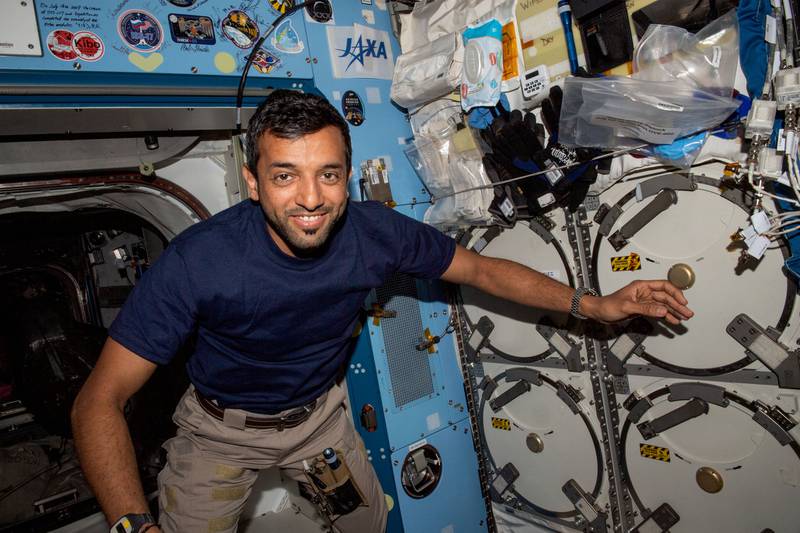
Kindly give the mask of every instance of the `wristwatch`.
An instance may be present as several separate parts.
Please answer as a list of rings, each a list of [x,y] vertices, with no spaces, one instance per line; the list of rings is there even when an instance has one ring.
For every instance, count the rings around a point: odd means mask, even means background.
[[[579,319],[584,320],[588,318],[580,313],[580,303],[583,297],[587,294],[592,296],[596,296],[599,294],[596,291],[590,288],[582,287],[578,287],[575,291],[571,299],[570,314],[575,317]]]
[[[156,521],[150,513],[145,513],[141,514],[128,514],[124,515],[111,526],[110,533],[139,533],[140,529],[146,525],[150,524],[155,525]]]

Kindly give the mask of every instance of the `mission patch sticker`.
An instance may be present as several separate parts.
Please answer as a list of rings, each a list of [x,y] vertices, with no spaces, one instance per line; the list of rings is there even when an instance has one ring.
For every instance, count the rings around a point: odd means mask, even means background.
[[[74,34],[72,40],[72,47],[80,59],[91,62],[97,61],[103,57],[105,49],[103,41],[94,33],[86,31],[81,31]]]
[[[190,7],[194,5],[197,1],[198,0],[168,0],[170,3],[176,6],[181,7]]]
[[[161,47],[163,40],[163,30],[157,19],[152,15],[144,11],[138,10],[131,10],[124,13],[118,18],[118,32],[123,41],[131,48],[137,51],[148,53],[157,50]]]
[[[281,14],[283,14],[289,9],[293,8],[295,4],[294,0],[269,0],[269,3],[272,7],[274,9]]]
[[[347,90],[342,97],[342,109],[345,120],[353,126],[360,126],[364,121],[364,109],[363,104],[358,94],[351,90]]]
[[[51,54],[58,59],[64,61],[74,61],[78,56],[72,46],[73,34],[72,32],[64,29],[58,29],[51,32],[47,38],[47,47]]]
[[[212,19],[205,16],[199,16],[183,14],[170,14],[168,18],[171,36],[172,40],[177,43],[204,45],[212,45],[216,43]]]
[[[276,28],[271,40],[272,46],[278,51],[291,54],[296,54],[304,51],[304,45],[297,32],[294,28],[291,20],[286,20]]]
[[[248,16],[245,12],[237,10],[229,12],[225,18],[221,21],[221,28],[224,35],[235,45],[240,48],[245,49],[252,48],[259,36],[259,28],[255,21]]]
[[[269,74],[277,68],[278,68],[281,62],[279,57],[269,51],[262,48],[257,51],[253,61],[252,66],[255,70],[263,74]]]

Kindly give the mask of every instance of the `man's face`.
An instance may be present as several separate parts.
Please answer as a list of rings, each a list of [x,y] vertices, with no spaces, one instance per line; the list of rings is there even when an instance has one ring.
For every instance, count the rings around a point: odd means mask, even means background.
[[[260,157],[257,164],[257,177],[245,167],[243,171],[247,184],[250,199],[259,202],[268,219],[268,232],[280,249],[289,256],[304,256],[311,255],[326,242],[336,222],[344,211],[347,200],[347,184],[350,170],[346,168],[345,145],[341,132],[335,126],[327,126],[319,131],[296,139],[283,139],[265,132],[259,140]]]

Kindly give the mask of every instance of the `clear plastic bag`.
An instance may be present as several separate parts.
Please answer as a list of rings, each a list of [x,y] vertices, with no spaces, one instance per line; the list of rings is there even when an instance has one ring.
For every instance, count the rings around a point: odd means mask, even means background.
[[[580,78],[570,77],[565,81],[563,105],[559,123],[560,141],[568,145],[587,147],[610,148],[634,147],[644,143],[669,144],[682,137],[715,127],[725,120],[740,104],[737,100],[690,88],[684,84],[649,81],[617,77],[595,78]]]
[[[391,90],[391,99],[401,106],[410,109],[445,95],[458,87],[461,79],[461,65],[463,61],[463,47],[458,34],[450,34],[442,37],[426,45],[399,56],[396,62]]]
[[[408,116],[415,138],[443,139],[454,132],[458,123],[463,122],[460,101],[442,98],[424,105]]]
[[[722,96],[730,96],[733,89],[739,54],[739,34],[736,10],[731,10],[725,15],[713,21],[695,35],[682,28],[664,25],[651,25],[639,42],[634,55],[634,71],[633,78],[642,80],[679,83]]]
[[[491,184],[482,164],[480,151],[456,136],[470,135],[468,130],[453,128],[448,135],[433,139],[421,137],[416,139],[405,151],[410,163],[436,201],[425,213],[424,221],[443,231],[447,231],[477,224],[485,224],[491,221],[491,214],[487,210],[493,198],[493,190],[489,189],[482,189],[451,195],[455,192]]]

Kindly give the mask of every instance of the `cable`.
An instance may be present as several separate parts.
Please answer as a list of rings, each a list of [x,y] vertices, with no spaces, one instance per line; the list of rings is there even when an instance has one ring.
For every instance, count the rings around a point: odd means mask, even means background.
[[[307,0],[307,1],[297,4],[289,8],[272,22],[253,47],[248,57],[238,85],[236,101],[236,131],[241,131],[241,111],[243,100],[243,95],[248,74],[257,53],[266,39],[283,20],[306,6],[316,4],[318,0]]]
[[[401,203],[402,204],[397,204],[393,207],[413,206],[423,204],[431,204],[432,202],[428,200],[420,200],[420,201]]]
[[[764,84],[762,90],[761,99],[766,100],[771,100],[772,90],[773,69],[775,54],[780,54],[775,44],[770,43],[768,46],[767,61],[767,70]]]
[[[0,492],[0,501],[4,500],[29,483],[37,479],[43,475],[53,470],[62,466],[61,462],[60,463],[52,464],[13,486],[8,486]]]
[[[786,25],[785,30],[785,34],[786,47],[788,52],[787,57],[787,67],[794,67],[795,57],[794,59],[795,36],[796,28],[794,22],[794,16],[791,2],[787,2],[783,5],[785,6],[784,13],[783,13]]]
[[[444,330],[440,335],[436,336],[432,336],[426,339],[422,339],[414,348],[418,351],[424,351],[437,344],[445,337],[455,331],[455,325],[451,319],[448,324]]]
[[[651,146],[650,142],[636,146],[622,149],[597,156],[587,161],[577,161],[573,163],[561,166],[548,168],[548,169],[524,175],[506,180],[495,182],[488,185],[477,186],[449,193],[438,197],[431,195],[431,203],[433,204],[438,200],[477,190],[488,189],[504,185],[525,179],[541,175],[554,170],[561,170],[577,166],[611,157],[611,158],[629,153]],[[716,157],[691,166],[697,166],[714,161]],[[630,173],[647,169],[652,167],[639,167],[630,171]],[[709,131],[712,134],[724,131],[724,128],[719,128]],[[622,179],[629,174],[625,173],[618,179]],[[652,165],[654,167],[659,165]]]
[[[794,205],[800,207],[800,201],[790,198],[774,194],[764,190],[763,191],[763,187],[760,192],[761,195],[786,202]],[[755,190],[757,188],[752,178],[752,174],[748,170],[748,182],[751,187]]]
[[[587,161],[578,161],[565,165],[553,167],[549,167],[544,170],[497,182],[486,185],[477,186],[464,189],[436,197],[431,196],[431,204],[439,200],[461,194],[478,190],[491,189],[495,187],[504,185],[540,175],[557,170],[561,170],[581,165],[606,158],[629,153],[643,148],[649,146],[649,144],[644,144],[633,147],[619,150],[600,155]]]
[[[800,230],[800,225],[795,225],[790,228],[779,231],[769,231],[764,233],[763,235],[772,237],[774,236],[778,236],[783,235],[794,232]]]

